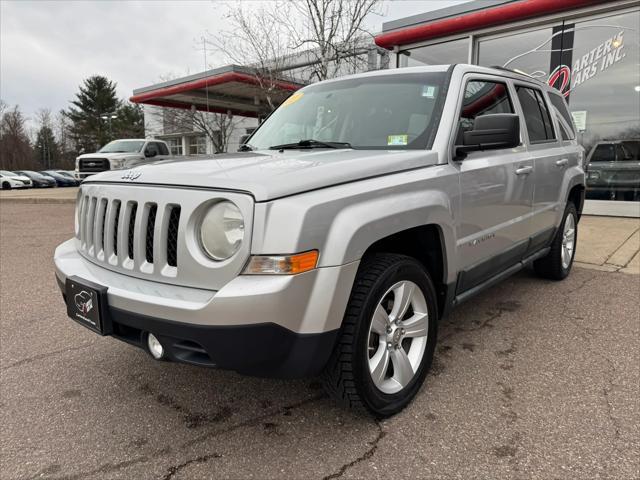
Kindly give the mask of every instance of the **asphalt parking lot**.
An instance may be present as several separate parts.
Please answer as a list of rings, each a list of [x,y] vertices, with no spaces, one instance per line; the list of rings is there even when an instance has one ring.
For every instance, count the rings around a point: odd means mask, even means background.
[[[152,361],[144,352],[109,338],[101,338],[69,320],[54,279],[52,257],[55,246],[73,234],[73,205],[4,204],[0,205],[0,332],[1,478],[6,479],[62,478],[75,479],[297,478],[312,479],[353,478],[512,478],[637,479],[640,473],[640,275],[575,268],[569,279],[559,284],[540,280],[527,270],[460,307],[440,326],[440,340],[434,367],[417,399],[398,416],[379,422],[343,411],[324,395],[316,380],[283,381],[243,377],[234,373]]]

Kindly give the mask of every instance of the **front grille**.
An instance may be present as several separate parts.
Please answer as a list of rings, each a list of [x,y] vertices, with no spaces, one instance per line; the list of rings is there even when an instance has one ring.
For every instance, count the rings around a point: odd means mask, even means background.
[[[204,212],[219,201],[230,200],[241,208],[247,226],[252,225],[253,202],[248,195],[232,192],[220,192],[208,189],[185,189],[152,185],[140,185],[103,183],[89,180],[81,185],[77,208],[78,227],[75,242],[78,253],[87,261],[108,270],[144,280],[182,287],[196,288],[189,294],[196,296],[201,304],[208,302],[212,291],[217,291],[241,273],[250,254],[250,231],[245,231],[245,239],[238,253],[226,262],[214,262],[207,257],[202,250],[195,233]],[[147,283],[141,287],[140,293],[149,288]],[[187,302],[184,307],[192,308],[194,304]]]
[[[121,265],[127,268],[144,270],[141,265],[144,260],[150,266],[159,258],[166,258],[166,266],[178,267],[178,234],[180,218],[180,206],[168,205],[163,209],[165,222],[159,220],[161,212],[156,203],[129,201],[86,195],[78,203],[80,226],[78,234],[83,252],[112,265]],[[156,243],[157,223],[163,226],[160,239]],[[163,255],[158,255],[157,248],[164,249]]]
[[[110,169],[110,165],[108,159],[104,158],[85,158],[79,160],[79,171],[84,173],[89,172],[95,173],[105,171]]]

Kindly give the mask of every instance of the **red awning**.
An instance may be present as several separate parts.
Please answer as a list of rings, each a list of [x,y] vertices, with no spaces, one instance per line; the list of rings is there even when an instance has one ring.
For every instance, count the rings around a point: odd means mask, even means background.
[[[220,113],[231,112],[236,115],[254,117],[262,115],[268,112],[266,96],[266,89],[264,85],[268,83],[269,95],[273,103],[277,105],[295,91],[305,85],[284,78],[262,82],[255,72],[248,68],[233,66],[229,66],[199,74],[170,81],[155,85],[134,90],[134,95],[130,98],[131,102],[158,106],[189,109],[194,108],[198,110]]]
[[[375,36],[375,42],[378,46],[388,49],[418,42],[505,24],[513,22],[578,8],[598,3],[602,3],[607,0],[522,0],[501,5],[457,16],[440,19],[420,25],[394,30]]]

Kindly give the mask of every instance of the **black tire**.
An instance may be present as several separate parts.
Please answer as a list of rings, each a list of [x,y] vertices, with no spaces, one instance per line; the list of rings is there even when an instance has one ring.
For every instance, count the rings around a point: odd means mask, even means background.
[[[11,189],[11,185],[7,182],[3,182],[2,185],[2,189],[5,190],[9,190]]]
[[[323,381],[326,391],[341,403],[353,409],[371,413],[377,417],[385,417],[393,415],[407,406],[419,390],[431,366],[437,339],[437,322],[438,316],[435,290],[428,274],[421,264],[411,257],[395,254],[376,254],[363,260],[354,283],[339,336],[334,349],[323,374]],[[387,394],[378,389],[372,380],[368,365],[369,328],[371,324],[374,310],[390,287],[402,280],[408,280],[416,284],[424,295],[428,311],[427,341],[422,359],[411,381],[397,393]]]
[[[564,214],[561,224],[553,239],[549,253],[544,257],[535,261],[533,265],[536,273],[541,277],[554,280],[563,280],[569,275],[575,256],[578,238],[578,220],[576,208],[573,202],[568,202]],[[567,267],[563,267],[562,257],[563,239],[564,227],[570,214],[573,218],[575,227],[575,235],[574,246],[570,261]]]

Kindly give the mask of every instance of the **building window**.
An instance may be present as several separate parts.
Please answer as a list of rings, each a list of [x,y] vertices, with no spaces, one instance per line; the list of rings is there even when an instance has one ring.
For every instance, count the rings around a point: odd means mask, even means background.
[[[577,137],[587,151],[587,199],[640,201],[640,172],[638,150],[640,142],[640,81],[638,73],[640,53],[638,25],[640,25],[640,11],[636,11],[574,23],[574,45],[570,71],[571,78],[568,96],[569,107],[576,120]]]
[[[165,140],[169,147],[171,156],[172,155],[183,155],[182,140],[181,136],[177,138],[170,138]]]
[[[202,136],[197,136],[189,137],[189,155],[206,154],[206,138],[203,134]]]
[[[468,63],[469,47],[469,39],[465,38],[406,50],[399,52],[397,60],[399,67],[406,67],[428,65],[436,65],[462,63]]]
[[[490,39],[481,39],[478,43],[478,65],[490,67],[502,67],[523,72],[534,77],[546,80],[550,74],[551,64],[551,52],[554,35],[554,28],[549,27],[533,31],[516,33],[511,35]],[[562,30],[555,32],[556,37],[561,37]]]

